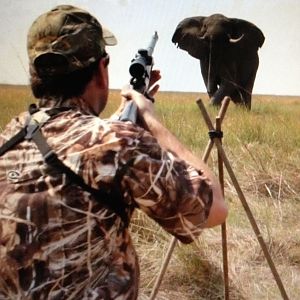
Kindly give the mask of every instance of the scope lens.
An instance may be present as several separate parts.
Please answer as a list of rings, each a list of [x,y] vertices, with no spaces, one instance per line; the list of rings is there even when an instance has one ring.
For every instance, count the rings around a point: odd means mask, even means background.
[[[136,77],[142,77],[144,76],[146,64],[143,58],[141,57],[136,59],[135,59],[131,65],[130,66],[129,71],[131,75],[131,76]]]

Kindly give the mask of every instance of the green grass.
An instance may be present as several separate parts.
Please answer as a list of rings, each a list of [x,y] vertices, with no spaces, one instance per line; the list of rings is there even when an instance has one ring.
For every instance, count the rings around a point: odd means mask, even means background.
[[[227,156],[258,225],[286,289],[290,299],[298,299],[300,292],[300,214],[300,97],[286,97],[254,95],[251,112],[247,111],[230,103],[222,128],[224,133],[223,144]],[[230,211],[227,223],[230,289],[230,299],[282,299],[268,265],[233,185],[225,169],[225,198],[229,206]],[[220,227],[205,231],[197,241],[188,246],[178,245],[175,249],[160,288],[157,299],[163,300],[176,298],[186,300],[203,299],[207,300],[223,299],[222,249]],[[196,93],[161,93],[157,95],[155,105],[159,116],[163,123],[199,157],[203,156],[208,140],[208,130],[196,102],[201,97],[214,124],[218,109],[208,106],[207,95]],[[147,299],[150,294],[171,239],[169,235],[144,214],[136,212],[131,227],[132,235],[140,258],[141,270],[141,285],[140,300]],[[8,86],[1,86],[0,91],[0,129],[4,127],[11,117],[26,108],[33,99],[28,88]],[[111,91],[110,100],[102,117],[107,117],[115,110],[119,102],[119,91]],[[214,147],[208,162],[217,174],[217,155]]]

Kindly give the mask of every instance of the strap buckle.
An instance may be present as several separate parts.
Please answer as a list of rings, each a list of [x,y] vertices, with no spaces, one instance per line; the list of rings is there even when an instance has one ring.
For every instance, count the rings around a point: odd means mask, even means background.
[[[26,129],[27,135],[26,133],[25,139],[30,140],[36,131],[41,128],[44,124],[46,122],[50,119],[50,116],[46,113],[43,111],[36,111],[36,112],[32,114],[28,122]]]
[[[26,134],[24,138],[27,140],[33,139],[32,138],[32,137],[36,131],[37,130],[41,127],[37,124],[32,124],[31,120],[28,126],[27,124],[26,130]]]

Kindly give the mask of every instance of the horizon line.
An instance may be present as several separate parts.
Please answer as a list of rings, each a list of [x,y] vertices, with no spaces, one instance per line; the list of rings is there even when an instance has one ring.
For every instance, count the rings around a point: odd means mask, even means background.
[[[300,95],[292,94],[281,94],[263,93],[252,93],[252,96],[271,96],[290,97],[300,97]],[[159,90],[159,92],[166,93],[196,93],[207,94],[207,92],[205,91],[193,91],[175,90]],[[0,83],[0,86],[6,86],[25,87],[30,87],[30,84],[20,84],[4,83]],[[121,91],[121,89],[117,88],[109,88],[110,91]]]

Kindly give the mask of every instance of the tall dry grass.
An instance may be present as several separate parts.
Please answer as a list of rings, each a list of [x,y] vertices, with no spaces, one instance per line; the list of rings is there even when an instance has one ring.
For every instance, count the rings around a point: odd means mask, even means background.
[[[283,97],[254,95],[253,100],[253,109],[249,112],[231,104],[223,122],[224,137],[223,142],[224,148],[276,266],[290,299],[299,299],[300,291],[300,223],[299,219],[300,203],[300,97]],[[227,225],[230,290],[230,299],[282,299],[274,279],[232,183],[225,170],[225,197],[230,209]],[[220,227],[203,231],[202,236],[195,242],[189,245],[177,245],[160,288],[157,299],[209,300],[223,299],[222,249]],[[206,105],[208,100],[205,94],[165,92],[157,94],[156,109],[163,123],[192,150],[201,157],[208,141],[207,129],[195,101],[201,97]],[[168,247],[171,237],[151,220],[140,212],[136,212],[131,227],[132,235],[140,258],[141,270],[141,289],[139,298],[143,300],[148,298]],[[0,91],[0,128],[2,128],[9,118],[28,105],[32,98],[28,89],[24,88],[2,87]],[[118,106],[119,91],[111,91],[109,103],[102,116],[106,117]],[[216,150],[213,150],[207,163],[217,172],[217,161]],[[213,120],[219,110],[207,105],[207,109]]]
[[[33,99],[34,99],[29,88],[28,87],[20,86],[4,85],[0,85],[0,129],[1,131],[11,118],[13,116],[17,113],[23,111],[27,109],[29,104],[32,103]]]

